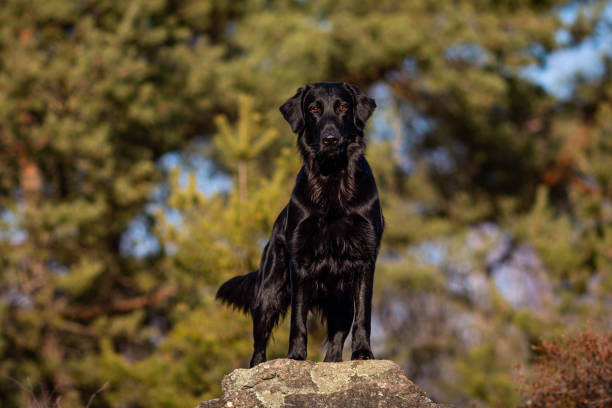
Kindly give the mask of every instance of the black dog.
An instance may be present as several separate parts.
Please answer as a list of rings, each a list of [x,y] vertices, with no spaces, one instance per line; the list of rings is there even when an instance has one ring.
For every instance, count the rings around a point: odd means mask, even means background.
[[[345,83],[316,83],[299,89],[295,95],[280,107],[280,111],[298,137],[297,144],[304,164],[299,173],[289,203],[282,211],[275,222],[270,240],[263,252],[259,270],[230,279],[220,287],[216,297],[246,312],[250,310],[253,320],[254,352],[250,363],[251,367],[266,360],[266,347],[272,329],[291,304],[290,344],[288,358],[304,361],[307,351],[307,316],[310,309],[318,310],[327,322],[327,349],[325,361],[341,361],[344,342],[352,325],[352,359],[374,359],[370,345],[371,311],[374,270],[384,223],[375,180],[364,155],[364,126],[376,106],[375,101],[361,93],[356,86]]]

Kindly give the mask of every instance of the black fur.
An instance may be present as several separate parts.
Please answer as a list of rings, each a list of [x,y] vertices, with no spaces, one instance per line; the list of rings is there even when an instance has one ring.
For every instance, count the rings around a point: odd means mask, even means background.
[[[244,311],[250,310],[253,318],[254,352],[250,363],[251,367],[266,360],[266,347],[272,329],[291,304],[291,318],[289,358],[303,361],[306,357],[308,311],[319,311],[327,324],[326,354],[325,361],[341,361],[344,342],[352,326],[352,359],[374,359],[370,345],[371,307],[375,263],[383,230],[384,222],[374,177],[363,153],[365,145],[363,130],[376,105],[372,99],[361,93],[356,86],[344,83],[315,83],[299,89],[296,94],[280,107],[281,112],[298,136],[297,144],[304,164],[298,175],[289,203],[281,212],[274,224],[270,240],[264,249],[259,269],[244,276],[234,278],[222,285],[217,294],[218,298]]]
[[[241,276],[237,276],[224,283],[218,290],[216,297],[226,303],[236,308],[245,313],[250,311],[255,294],[254,289],[259,271],[257,270]]]

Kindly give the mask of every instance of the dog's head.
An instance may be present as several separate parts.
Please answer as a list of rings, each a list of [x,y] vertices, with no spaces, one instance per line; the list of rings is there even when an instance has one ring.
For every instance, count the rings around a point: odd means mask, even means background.
[[[291,126],[292,130],[298,135],[298,146],[306,164],[310,166],[316,164],[316,168],[324,174],[328,174],[336,172],[347,166],[350,158],[361,153],[364,146],[364,138],[363,131],[366,123],[376,106],[374,100],[365,95],[354,85],[346,83],[323,82],[307,85],[302,88],[298,89],[297,93],[280,107],[280,111]]]

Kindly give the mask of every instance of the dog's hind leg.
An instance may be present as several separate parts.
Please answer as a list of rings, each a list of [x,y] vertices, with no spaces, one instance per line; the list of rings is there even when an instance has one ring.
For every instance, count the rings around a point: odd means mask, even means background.
[[[282,246],[273,242],[265,248],[261,266],[263,272],[257,288],[255,299],[251,309],[253,321],[254,350],[250,364],[250,368],[266,360],[266,349],[272,330],[282,316],[287,312],[290,301],[290,292],[287,280],[287,270],[285,250]]]
[[[271,315],[270,311],[266,310],[264,306],[257,306],[252,310],[254,345],[254,351],[250,362],[249,367],[253,367],[262,362],[266,361],[266,351],[268,340],[275,323],[275,316]]]
[[[257,300],[261,301],[252,309],[254,345],[254,350],[252,358],[250,362],[250,368],[262,362],[266,361],[266,350],[269,338],[274,327],[277,323],[282,314],[286,313],[289,303],[289,294],[282,293],[285,291],[277,291]]]
[[[342,353],[344,344],[352,325],[354,311],[352,297],[346,295],[338,299],[328,302],[324,305],[323,312],[324,317],[327,321],[327,337],[325,341],[326,351],[324,362],[338,362],[342,361]]]

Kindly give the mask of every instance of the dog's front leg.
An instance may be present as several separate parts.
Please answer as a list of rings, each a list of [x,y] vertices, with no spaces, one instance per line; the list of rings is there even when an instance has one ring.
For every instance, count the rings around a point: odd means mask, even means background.
[[[298,360],[305,360],[307,355],[307,318],[311,299],[311,287],[305,270],[299,268],[291,267],[291,312],[290,333],[288,358]]]
[[[352,332],[352,360],[358,360],[375,359],[371,349],[370,344],[371,322],[372,297],[373,291],[374,263],[363,265],[363,266],[356,271],[353,289],[353,297],[355,309],[354,316],[355,315]]]

